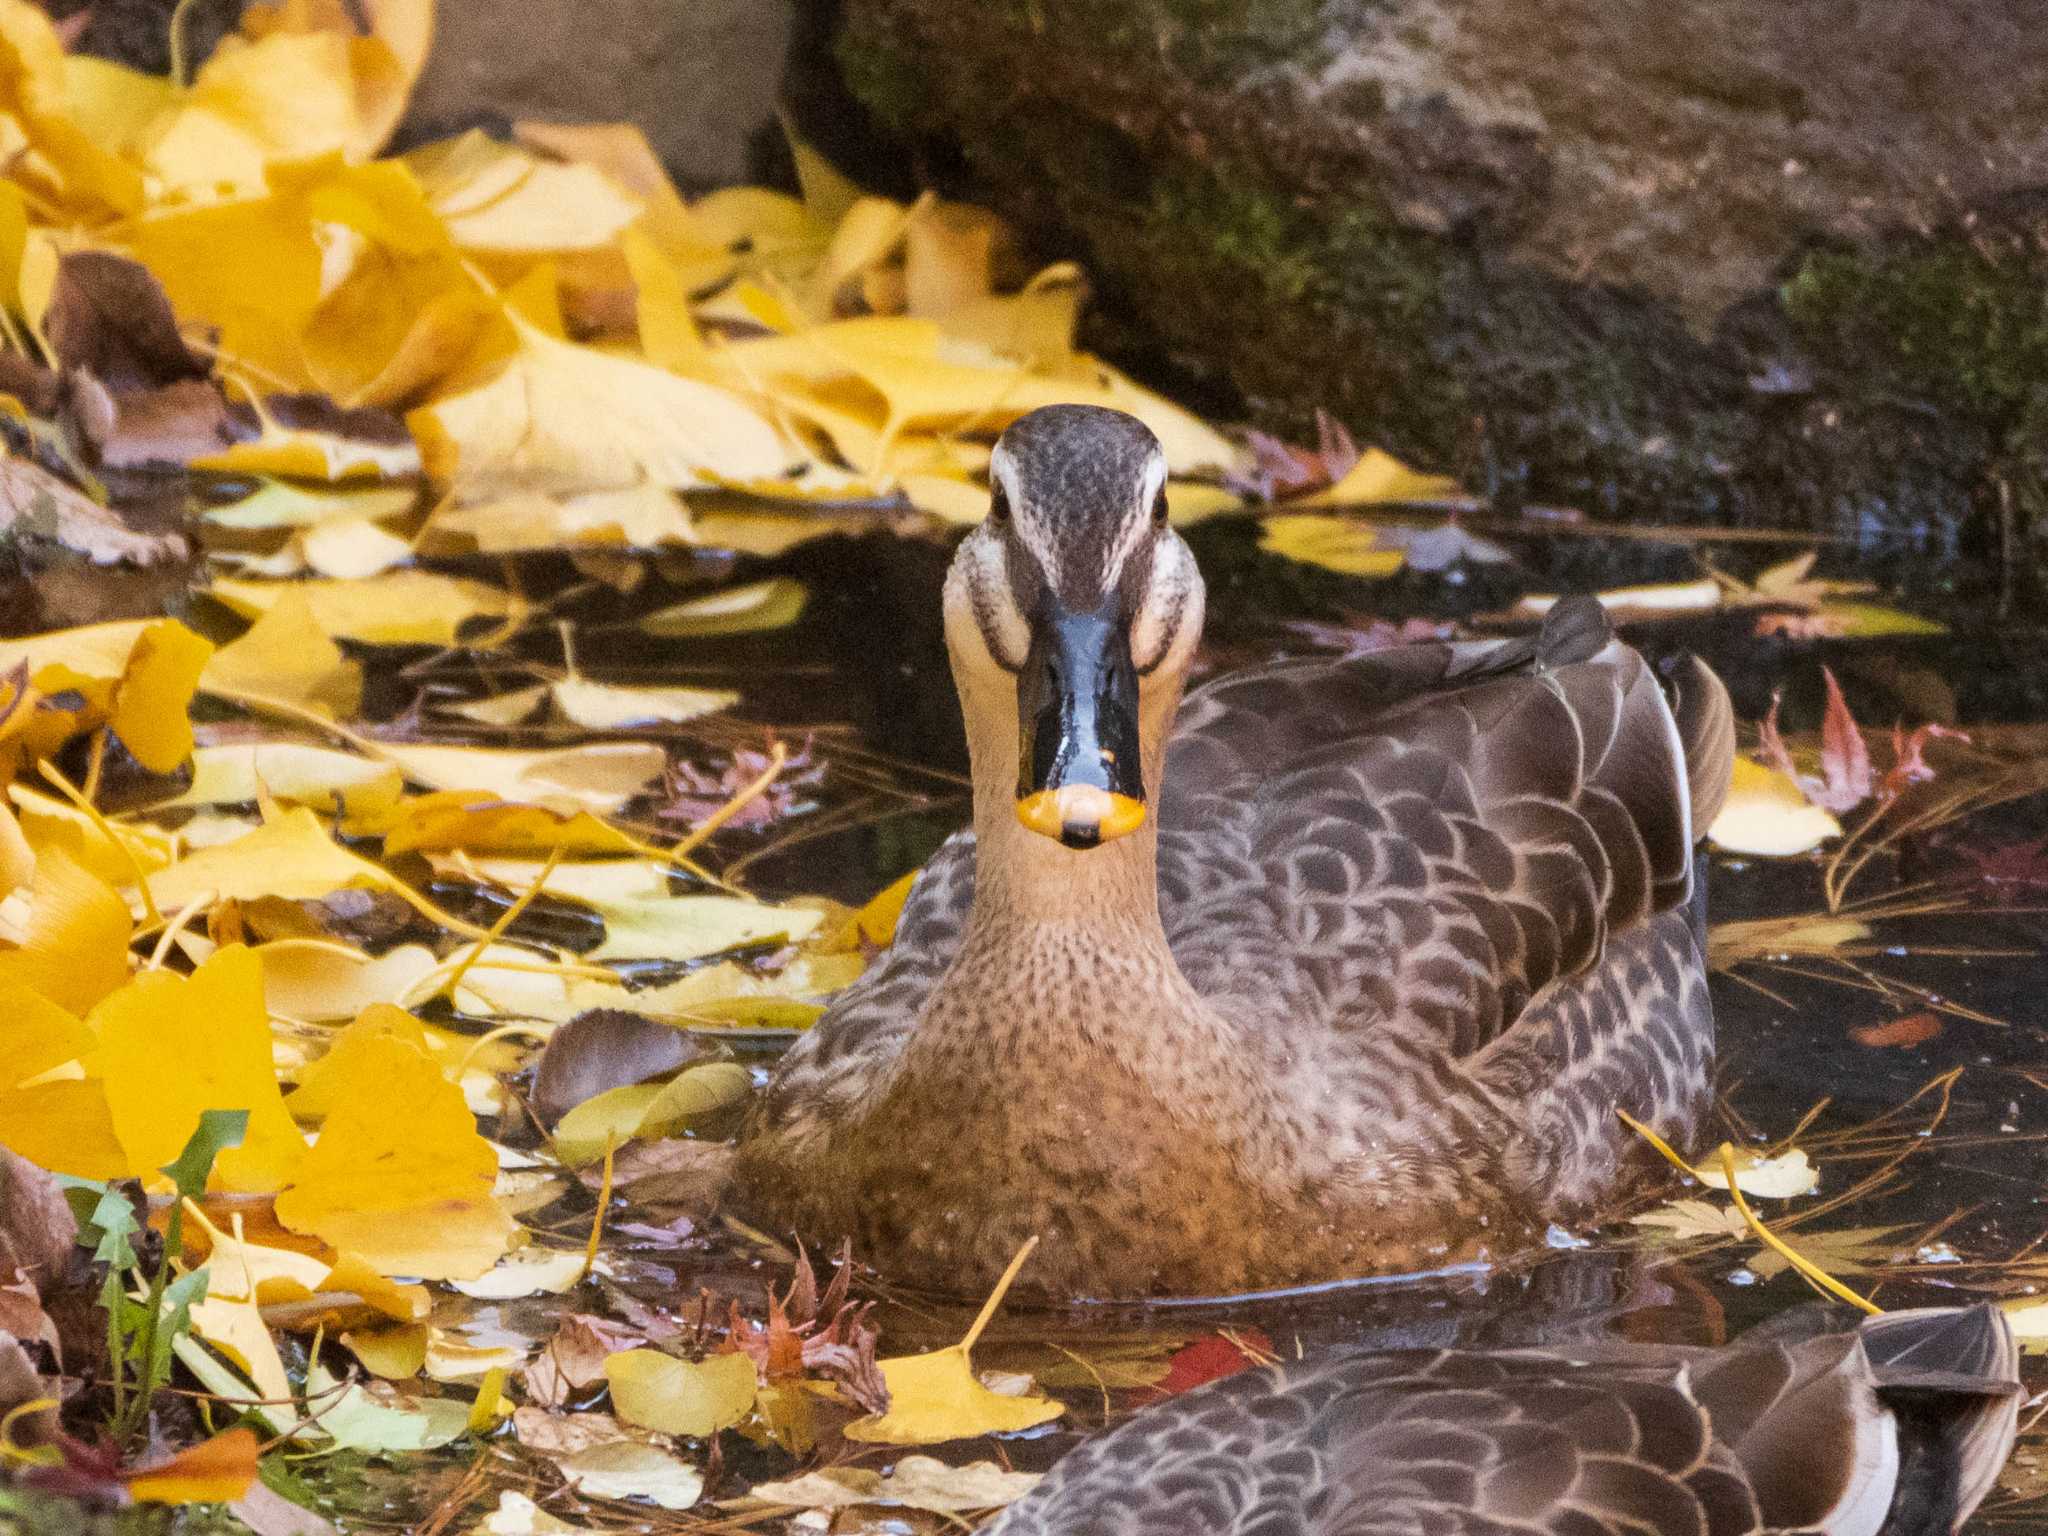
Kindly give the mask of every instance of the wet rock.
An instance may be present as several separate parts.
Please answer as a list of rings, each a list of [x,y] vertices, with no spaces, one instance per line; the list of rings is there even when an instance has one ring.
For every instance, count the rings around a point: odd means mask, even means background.
[[[1086,255],[1131,328],[1120,337],[1224,386],[1262,423],[1306,434],[1320,404],[1368,438],[1507,500],[1573,503],[1599,515],[1801,526],[1947,548],[1990,536],[2042,501],[2048,437],[2048,57],[2032,44],[2033,0],[1263,0],[846,0],[837,50],[848,85],[878,118],[1026,224],[1046,247]]]

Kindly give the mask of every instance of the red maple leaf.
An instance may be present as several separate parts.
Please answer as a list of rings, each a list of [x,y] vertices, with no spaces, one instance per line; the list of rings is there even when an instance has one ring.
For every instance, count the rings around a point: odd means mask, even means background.
[[[1170,1357],[1166,1377],[1138,1395],[1139,1402],[1154,1401],[1182,1393],[1207,1382],[1233,1375],[1273,1357],[1271,1341],[1261,1329],[1250,1328],[1206,1335],[1186,1345]]]

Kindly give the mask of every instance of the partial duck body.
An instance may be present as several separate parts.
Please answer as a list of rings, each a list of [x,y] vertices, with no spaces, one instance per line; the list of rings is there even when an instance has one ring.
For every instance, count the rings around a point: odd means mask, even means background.
[[[1222,1294],[1430,1266],[1507,1250],[1621,1196],[1648,1161],[1617,1109],[1690,1144],[1709,1104],[1713,1041],[1695,841],[1724,794],[1734,745],[1725,690],[1690,660],[1664,683],[1587,598],[1560,603],[1535,637],[1276,664],[1229,675],[1180,700],[1202,624],[1204,589],[1192,555],[1164,518],[1165,459],[1143,425],[1111,411],[1056,406],[1024,417],[996,445],[992,516],[960,545],[945,590],[946,631],[973,764],[974,826],[948,842],[915,882],[892,946],[787,1055],[741,1137],[738,1187],[755,1218],[824,1243],[846,1236],[893,1276],[955,1290],[985,1288],[1027,1237],[1042,1240],[1023,1283],[1058,1298]]]
[[[1800,1308],[1721,1350],[1609,1342],[1498,1353],[1420,1351],[1358,1354],[1243,1373],[1142,1412],[1072,1451],[1035,1491],[987,1527],[987,1536],[1532,1536],[1730,1536],[1797,1531],[1817,1536],[1951,1536],[1991,1488],[2013,1444],[2020,1392],[2015,1344],[2001,1313],[1987,1306],[1894,1313],[1830,1332],[1819,1307]]]

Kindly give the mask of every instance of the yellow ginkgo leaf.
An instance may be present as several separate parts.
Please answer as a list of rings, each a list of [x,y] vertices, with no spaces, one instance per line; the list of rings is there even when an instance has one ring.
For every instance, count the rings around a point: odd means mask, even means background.
[[[39,851],[36,870],[27,890],[28,918],[20,947],[0,953],[0,984],[35,992],[68,1012],[81,1015],[130,980],[129,951],[133,928],[128,906],[106,882],[77,863],[60,847],[46,846]]]
[[[246,633],[215,652],[200,675],[200,690],[244,698],[254,696],[309,708],[334,718],[348,718],[360,708],[363,683],[362,666],[345,658],[326,630],[321,626],[303,592],[286,588],[259,615]]]
[[[1260,549],[1348,576],[1383,577],[1397,573],[1406,559],[1401,549],[1380,544],[1372,525],[1337,516],[1305,513],[1289,513],[1267,517],[1261,521]]]
[[[7,797],[22,836],[33,855],[56,848],[106,884],[121,887],[172,862],[180,851],[182,834],[169,833],[139,821],[112,822],[90,815],[67,799],[41,794],[18,782],[8,788]]]
[[[594,546],[651,549],[698,542],[690,512],[673,492],[651,483],[560,497],[521,491],[466,505],[444,507],[436,513],[421,535],[440,554],[445,539],[450,547],[472,547],[481,553],[509,553]]]
[[[0,7],[0,101],[33,154],[20,157],[26,162],[10,171],[77,213],[95,218],[134,212],[145,200],[142,174],[98,139],[72,115],[66,53],[47,13],[27,0],[6,0]]]
[[[439,964],[433,952],[421,944],[400,945],[376,957],[337,941],[326,939],[282,939],[256,948],[263,962],[266,1002],[274,1017],[317,1022],[354,1018],[373,1004],[396,1004]]]
[[[848,1439],[896,1445],[920,1445],[1027,1429],[1061,1416],[1065,1406],[1054,1400],[1034,1395],[1008,1396],[990,1391],[975,1375],[969,1353],[1038,1240],[1034,1236],[1016,1255],[960,1343],[937,1351],[880,1361],[880,1368],[890,1392],[890,1406],[885,1414],[864,1416],[845,1427]]]
[[[700,1362],[685,1361],[649,1348],[614,1353],[605,1360],[605,1371],[615,1411],[622,1421],[666,1434],[703,1438],[740,1421],[752,1409],[758,1392],[758,1376],[751,1358],[741,1353],[713,1355]]]
[[[556,710],[569,721],[594,730],[614,730],[661,723],[684,723],[724,710],[739,702],[740,695],[735,691],[678,687],[639,687],[598,683],[579,676],[556,682],[550,690]]]
[[[160,908],[173,911],[204,895],[216,900],[252,901],[268,896],[290,901],[314,900],[345,888],[389,889],[396,883],[384,868],[341,848],[334,842],[310,808],[292,805],[255,830],[230,842],[199,850],[149,878],[149,890]]]
[[[645,854],[647,847],[586,811],[556,809],[529,801],[506,801],[485,791],[453,790],[408,798],[389,818],[376,823],[350,823],[351,832],[380,832],[387,855],[457,850],[501,854],[563,853],[588,855]]]
[[[396,805],[403,793],[403,777],[397,766],[329,748],[289,741],[240,743],[198,748],[193,755],[193,779],[186,792],[167,804],[174,806],[254,803],[263,799],[310,807],[330,816],[351,809],[370,815]]]
[[[526,603],[514,593],[476,581],[415,570],[401,570],[366,579],[340,581],[320,580],[291,583],[221,580],[206,589],[210,595],[247,618],[265,614],[292,594],[303,600],[320,631],[332,639],[347,639],[369,644],[455,645],[466,626],[478,620],[497,620],[502,629],[513,626],[525,615]]]
[[[424,1368],[431,1329],[424,1322],[373,1329],[358,1329],[343,1333],[340,1340],[375,1376],[394,1381],[409,1380],[419,1375]]]
[[[115,1130],[134,1174],[148,1180],[176,1158],[208,1110],[245,1109],[251,1117],[242,1143],[219,1154],[213,1174],[223,1189],[264,1193],[279,1188],[306,1154],[304,1139],[285,1110],[272,1063],[268,1012],[264,1008],[260,962],[248,948],[230,944],[219,949],[188,977],[162,970],[141,974],[97,1004],[86,1021],[98,1036],[99,1047],[85,1062],[87,1073],[102,1079]]]
[[[1300,506],[1354,506],[1430,502],[1457,495],[1459,488],[1454,478],[1415,471],[1377,447],[1366,449],[1355,464],[1333,484],[1291,503]]]
[[[685,895],[594,902],[606,923],[604,944],[589,953],[589,959],[619,958],[689,960],[747,946],[799,942],[816,930],[824,918],[821,911],[792,906],[780,907],[749,899],[723,896]]]
[[[275,1339],[263,1319],[257,1302],[246,1297],[226,1298],[210,1294],[193,1304],[190,1315],[193,1332],[230,1359],[256,1389],[256,1395],[284,1402],[292,1398],[292,1387]]]
[[[103,1084],[96,1080],[56,1078],[21,1089],[0,1090],[0,1144],[48,1171],[89,1179],[115,1179],[129,1176],[134,1172],[115,1132]]]
[[[305,486],[274,480],[265,482],[245,498],[209,508],[203,515],[206,522],[215,526],[240,530],[305,529],[329,522],[393,518],[413,510],[418,495],[407,487],[380,487],[347,490]]]
[[[1819,1188],[1819,1174],[1803,1149],[1794,1147],[1773,1156],[1764,1156],[1745,1150],[1735,1153],[1735,1183],[1743,1193],[1768,1198],[1783,1199],[1812,1194]],[[1728,1176],[1715,1160],[1710,1159],[1693,1169],[1694,1176],[1706,1187],[1721,1189],[1728,1188]]]
[[[1798,784],[1782,771],[1738,755],[1728,798],[1706,834],[1715,846],[1727,852],[1768,857],[1782,857],[1804,853],[1841,834],[1840,824],[1828,810],[1810,803]]]
[[[593,164],[547,159],[474,130],[411,152],[404,158],[457,246],[472,252],[533,254],[609,248],[644,209],[639,199]]]
[[[801,456],[773,424],[731,393],[640,362],[556,339],[515,316],[518,349],[490,381],[415,411],[408,418],[433,478],[469,500],[519,490],[570,493],[654,483],[681,489],[724,480],[778,476]]]
[[[505,1251],[515,1228],[492,1194],[498,1163],[457,1088],[428,1053],[396,1037],[384,1035],[366,1040],[328,1087],[336,1100],[296,1176],[274,1203],[280,1223],[358,1256],[381,1273],[433,1279],[471,1279],[488,1271]]]
[[[194,740],[187,711],[201,673],[215,649],[212,643],[181,624],[169,621],[146,625],[112,694],[110,726],[137,761],[155,773],[171,773],[191,755]]]
[[[380,744],[378,752],[414,782],[436,790],[482,791],[507,801],[608,814],[618,810],[659,776],[666,763],[662,748],[651,742],[594,742],[560,749],[526,750],[426,744]]]
[[[88,1053],[97,1039],[81,1018],[39,993],[16,983],[0,984],[0,1091],[11,1090]]]
[[[608,1145],[623,1145],[626,1141],[660,1139],[682,1130],[691,1120],[738,1104],[751,1089],[751,1079],[745,1068],[733,1062],[714,1062],[688,1069],[669,1082],[632,1084],[606,1090],[570,1110],[556,1126],[553,1141],[556,1157],[571,1167],[582,1166],[602,1158]]]
[[[174,620],[108,623],[0,642],[0,676],[25,665],[32,690],[43,697],[11,710],[0,732],[0,740],[18,739],[30,757],[51,756],[71,735],[109,724],[144,766],[159,774],[173,771],[189,754],[193,743],[187,710],[200,672],[213,649],[212,644]]]

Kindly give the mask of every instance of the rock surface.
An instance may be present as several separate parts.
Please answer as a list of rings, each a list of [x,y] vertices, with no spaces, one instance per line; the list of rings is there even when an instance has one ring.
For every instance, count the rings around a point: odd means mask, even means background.
[[[793,0],[438,0],[435,46],[412,103],[407,132],[412,138],[521,116],[578,122],[627,120],[642,126],[657,152],[686,186],[701,188],[745,182],[759,175],[757,157],[773,134],[777,99],[793,27]]]
[[[1299,429],[1321,404],[1373,439],[1495,495],[1647,519],[1786,524],[1952,545],[2019,525],[2048,498],[2048,61],[2038,42],[2038,0],[986,0],[846,0],[838,54],[853,92],[895,131],[950,153],[969,181],[1053,245],[1086,254],[1118,305],[1183,365],[1228,382],[1268,424]]]

